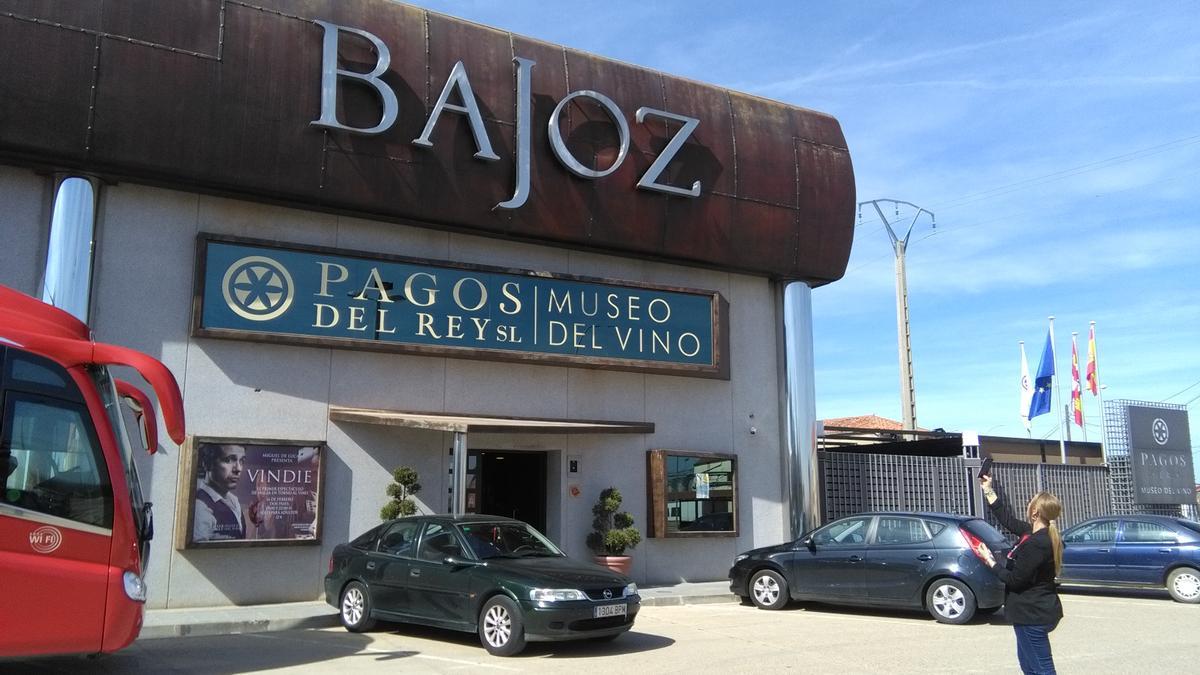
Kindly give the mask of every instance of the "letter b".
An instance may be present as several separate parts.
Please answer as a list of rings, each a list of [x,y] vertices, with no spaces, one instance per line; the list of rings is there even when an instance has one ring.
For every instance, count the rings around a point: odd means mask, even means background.
[[[314,21],[324,29],[322,60],[321,95],[321,111],[319,119],[310,123],[315,126],[367,135],[374,135],[382,133],[391,127],[398,117],[399,105],[396,95],[388,85],[379,78],[390,66],[390,52],[382,41],[371,33],[358,29],[340,26],[320,20]],[[380,96],[383,112],[380,122],[374,127],[353,127],[340,123],[337,118],[337,90],[339,78],[359,80],[374,88]],[[373,46],[378,56],[375,67],[369,73],[361,73],[344,70],[338,67],[339,31],[355,34],[369,41]]]

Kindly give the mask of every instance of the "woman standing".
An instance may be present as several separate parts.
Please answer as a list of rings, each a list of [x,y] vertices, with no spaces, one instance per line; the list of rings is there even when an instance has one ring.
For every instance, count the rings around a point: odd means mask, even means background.
[[[1063,510],[1060,501],[1052,493],[1040,492],[1031,499],[1026,510],[1027,523],[1015,517],[1005,500],[993,489],[991,476],[980,476],[980,483],[985,497],[1000,525],[1021,538],[1009,553],[1004,564],[999,563],[984,545],[978,553],[1005,584],[1005,615],[1012,622],[1016,638],[1018,661],[1023,673],[1056,675],[1048,634],[1056,628],[1063,615],[1062,605],[1056,590],[1055,578],[1061,569],[1062,543],[1056,522]]]

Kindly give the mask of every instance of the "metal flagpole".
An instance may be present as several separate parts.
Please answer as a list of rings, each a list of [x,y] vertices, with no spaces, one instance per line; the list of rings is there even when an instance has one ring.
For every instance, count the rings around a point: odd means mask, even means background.
[[[1098,343],[1095,337],[1095,321],[1090,321],[1089,350],[1089,358],[1092,358],[1092,345],[1095,345],[1094,349],[1095,353],[1093,365],[1095,370],[1096,394],[1100,407],[1101,438],[1102,462],[1107,466],[1106,428],[1105,413],[1101,383],[1100,383],[1098,359]]]
[[[1053,378],[1054,392],[1060,405],[1062,403],[1061,386],[1057,361],[1054,334],[1054,315],[1049,316],[1049,332],[1053,370]],[[1066,450],[1064,436],[1065,428],[1069,420],[1065,417],[1066,409],[1064,408],[1064,416],[1060,420],[1059,433],[1060,439],[1060,453],[1062,465],[1066,465]]]
[[[1080,423],[1083,442],[1087,443],[1086,421],[1086,417],[1083,411],[1082,400],[1082,382],[1080,379],[1078,359],[1077,338],[1078,332],[1072,332],[1072,415],[1074,410],[1074,404],[1075,388],[1079,387],[1080,405]]]
[[[1032,389],[1032,384],[1029,378],[1026,354],[1024,347],[1024,341],[1018,341],[1021,355],[1021,383],[1020,381],[1021,393],[1020,403],[1021,409],[1021,418],[1027,430],[1027,437],[1032,438],[1031,425],[1031,420],[1029,416],[1033,394]]]

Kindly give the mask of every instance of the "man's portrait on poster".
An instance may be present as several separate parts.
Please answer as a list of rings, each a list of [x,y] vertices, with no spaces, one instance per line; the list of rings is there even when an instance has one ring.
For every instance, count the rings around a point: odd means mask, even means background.
[[[215,439],[197,439],[192,443],[195,473],[192,485],[189,546],[226,545],[241,543],[318,543],[319,539],[322,446],[318,443],[307,444]]]

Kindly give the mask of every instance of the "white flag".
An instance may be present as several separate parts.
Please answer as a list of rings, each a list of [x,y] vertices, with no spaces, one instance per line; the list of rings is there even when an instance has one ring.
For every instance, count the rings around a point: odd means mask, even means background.
[[[1031,429],[1029,414],[1034,393],[1030,379],[1028,366],[1023,341],[1020,345],[1021,353],[1020,401],[1020,416],[1027,430]]]

